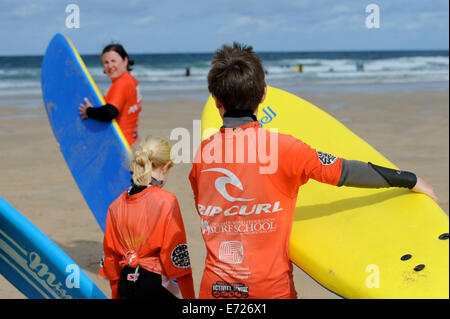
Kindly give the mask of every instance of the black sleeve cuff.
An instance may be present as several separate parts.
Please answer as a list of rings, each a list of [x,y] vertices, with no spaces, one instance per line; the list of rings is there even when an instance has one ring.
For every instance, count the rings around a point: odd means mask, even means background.
[[[119,115],[119,112],[117,108],[110,104],[106,104],[106,105],[99,107],[90,107],[86,109],[86,115],[90,118],[98,120],[107,122],[110,121],[115,118]]]
[[[388,184],[392,187],[402,187],[412,189],[416,185],[417,181],[417,176],[413,173],[406,171],[396,170],[383,167],[375,165],[369,162],[368,164],[384,178]]]

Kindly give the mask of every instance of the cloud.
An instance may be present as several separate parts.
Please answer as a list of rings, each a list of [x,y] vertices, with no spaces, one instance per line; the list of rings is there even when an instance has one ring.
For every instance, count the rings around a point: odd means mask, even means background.
[[[292,2],[292,4],[294,7],[307,8],[310,3],[309,0],[296,0]]]
[[[32,16],[45,12],[45,8],[44,7],[40,5],[35,3],[31,3],[31,4],[22,5],[15,8],[13,10],[11,13],[12,16],[20,18],[24,18]]]
[[[152,16],[147,16],[145,17],[139,18],[134,21],[135,26],[136,25],[141,25],[139,26],[146,25],[147,25],[153,22],[153,20],[154,20]]]
[[[295,50],[366,48],[368,42],[374,48],[425,48],[448,47],[448,0],[425,1],[421,0],[365,0],[348,0],[344,1],[328,0],[220,0],[212,2],[208,0],[187,1],[183,0],[159,1],[140,0],[118,1],[102,0],[91,1],[87,0],[0,0],[2,4],[0,11],[0,37],[4,45],[0,49],[0,55],[17,54],[41,54],[53,34],[57,32],[67,33],[75,39],[83,52],[92,52],[115,37],[140,52],[155,52],[211,50],[219,44],[236,38],[265,50],[277,50],[287,48]],[[380,8],[380,30],[368,30],[365,25],[366,14],[365,9],[368,3],[377,3]],[[81,29],[69,29],[65,28],[66,6],[71,3],[79,4]],[[154,41],[142,41],[142,36],[147,34],[150,27]]]
[[[348,13],[354,11],[354,7],[356,6],[351,7],[340,4],[335,6],[334,6],[332,10],[335,14],[339,14]]]
[[[226,33],[235,32],[239,30],[245,31],[263,31],[267,30],[271,28],[275,28],[278,24],[279,19],[273,18],[274,19],[262,18],[258,18],[247,16],[239,16],[221,26],[218,30],[219,33]],[[246,30],[242,29],[247,28]]]

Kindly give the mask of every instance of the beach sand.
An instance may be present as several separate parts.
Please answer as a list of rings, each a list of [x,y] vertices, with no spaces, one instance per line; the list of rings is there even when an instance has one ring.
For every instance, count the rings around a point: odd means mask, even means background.
[[[16,98],[5,98],[0,108],[0,195],[47,235],[73,259],[99,287],[106,295],[110,296],[109,283],[96,275],[102,252],[103,234],[85,202],[72,177],[58,148],[41,101],[39,108],[22,107]],[[353,93],[342,91],[319,93],[298,90],[298,95],[318,106],[335,117],[402,169],[413,171],[433,186],[439,198],[439,204],[448,215],[449,209],[449,90],[434,90],[412,91],[405,90],[369,93]],[[200,120],[204,102],[193,99],[179,99],[157,100],[145,99],[139,126],[139,134],[143,137],[150,134],[168,139],[173,128],[182,127],[192,132],[193,120]],[[205,256],[205,250],[200,231],[199,218],[194,208],[192,192],[187,178],[192,164],[178,164],[172,169],[166,188],[178,197],[187,233],[193,271],[195,289],[198,294]],[[298,268],[294,266],[294,278],[299,298],[340,298],[318,284]],[[11,298],[25,298],[20,292],[0,276],[0,299]]]

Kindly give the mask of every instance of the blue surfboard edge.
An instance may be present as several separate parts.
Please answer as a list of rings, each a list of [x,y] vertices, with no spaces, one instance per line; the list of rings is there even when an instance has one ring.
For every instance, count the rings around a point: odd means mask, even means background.
[[[28,298],[39,299],[107,299],[103,293],[71,258],[42,232],[5,200],[0,196],[0,272],[5,278]]]
[[[109,206],[130,184],[131,174],[126,164],[129,158],[130,148],[118,126],[111,122],[103,122],[90,119],[82,120],[78,112],[78,106],[84,97],[88,98],[93,105],[103,105],[103,100],[84,63],[71,42],[66,36],[58,33],[51,40],[46,50],[42,63],[41,81],[44,104],[52,130],[67,164],[78,187],[101,229],[105,230],[107,210]],[[96,155],[104,158],[101,164],[101,160],[95,159]],[[89,161],[82,162],[86,156],[90,157]],[[67,93],[67,97],[63,96],[61,92]],[[100,132],[100,134],[92,134],[92,132]],[[70,120],[66,119],[70,115]]]

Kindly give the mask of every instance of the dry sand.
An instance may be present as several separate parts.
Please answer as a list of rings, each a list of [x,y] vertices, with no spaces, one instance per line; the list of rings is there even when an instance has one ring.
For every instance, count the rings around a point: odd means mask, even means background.
[[[0,105],[0,195],[64,250],[100,288],[106,295],[110,296],[109,282],[97,277],[98,263],[102,253],[103,234],[82,197],[57,146],[43,107],[35,108],[17,108],[17,99],[11,98]],[[402,169],[413,171],[434,186],[441,207],[448,215],[449,205],[449,105],[448,90],[442,91],[425,90],[421,91],[405,91],[372,93],[355,93],[331,92],[324,94],[301,92],[301,96],[334,116]],[[172,128],[183,127],[192,131],[193,119],[199,120],[204,103],[198,100],[182,99],[145,100],[139,128],[140,136],[153,135],[168,138]],[[199,218],[195,212],[191,189],[187,178],[191,164],[179,164],[172,169],[167,186],[179,199],[187,233],[193,271],[195,289],[198,294],[203,267],[205,250],[200,231]],[[299,298],[339,298],[318,284],[298,268],[294,267],[294,278]],[[0,275],[0,299],[25,297]]]

